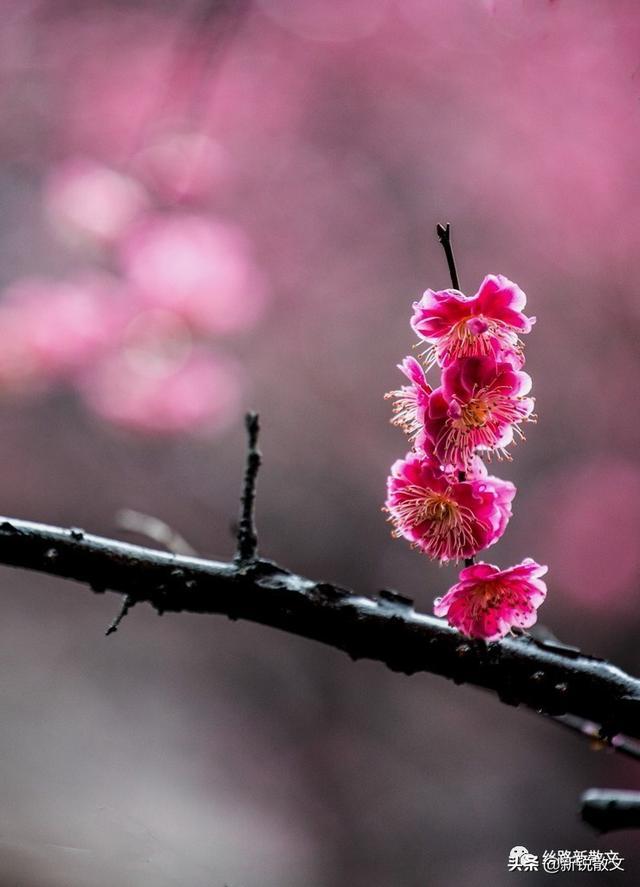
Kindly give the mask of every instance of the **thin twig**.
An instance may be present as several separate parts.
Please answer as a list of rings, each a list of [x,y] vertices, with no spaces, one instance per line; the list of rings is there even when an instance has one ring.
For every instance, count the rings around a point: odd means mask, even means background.
[[[576,733],[589,739],[594,750],[610,750],[634,760],[640,761],[640,744],[629,739],[623,735],[617,734],[610,737],[603,733],[601,726],[588,720],[571,715],[551,716],[552,721],[572,732]]]
[[[445,252],[451,279],[453,289],[460,290],[459,280],[451,242],[450,232],[451,228],[450,223],[445,224],[447,225],[437,224],[436,231],[438,238]]]
[[[236,562],[244,564],[254,561],[257,557],[258,538],[255,522],[255,504],[257,475],[261,464],[261,454],[257,447],[260,429],[259,422],[259,417],[257,413],[248,413],[245,418],[245,425],[247,433],[247,443],[246,462],[241,499],[241,504],[237,535],[237,543]]]
[[[601,833],[630,828],[640,828],[640,793],[631,791],[596,789],[590,789],[581,795],[581,816],[584,821]]]
[[[121,608],[119,612],[107,629],[104,636],[109,636],[117,631],[120,624],[127,615],[129,611],[134,605],[135,601],[129,594],[125,594],[123,597]]]

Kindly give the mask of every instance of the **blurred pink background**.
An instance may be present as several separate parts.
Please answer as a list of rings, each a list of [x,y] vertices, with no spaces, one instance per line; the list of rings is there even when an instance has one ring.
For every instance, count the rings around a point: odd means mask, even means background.
[[[640,10],[635,0],[184,0],[2,1],[0,33],[0,497],[4,514],[126,536],[115,521],[120,508],[134,508],[170,523],[203,555],[230,556],[242,465],[242,412],[253,407],[262,413],[264,462],[258,501],[262,553],[298,571],[372,593],[387,586],[411,595],[424,611],[455,580],[455,567],[437,568],[389,534],[381,509],[388,466],[406,447],[382,396],[401,382],[395,364],[411,350],[410,306],[426,287],[448,286],[446,263],[434,234],[436,221],[450,221],[463,289],[473,294],[486,273],[503,273],[523,287],[538,321],[526,344],[539,420],[498,473],[518,484],[513,520],[489,559],[505,567],[529,555],[549,565],[549,595],[539,618],[564,640],[639,672],[640,422],[634,400],[639,338]],[[0,887],[424,887],[510,885],[509,849],[613,848],[627,858],[615,884],[638,884],[640,844],[631,832],[597,838],[577,820],[577,796],[589,786],[640,788],[638,772],[531,714],[427,674],[407,678],[307,642],[252,625],[134,609],[115,637],[102,637],[119,601],[51,578],[2,569],[0,781]]]

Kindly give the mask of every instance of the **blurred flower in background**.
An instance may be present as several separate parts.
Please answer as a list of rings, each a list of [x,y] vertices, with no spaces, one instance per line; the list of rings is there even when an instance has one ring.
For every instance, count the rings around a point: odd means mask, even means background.
[[[133,178],[87,158],[76,157],[52,168],[45,186],[43,198],[45,211],[56,234],[79,246],[90,246],[95,242],[107,245],[122,236],[128,227],[145,208],[147,201],[147,196],[142,186]]]
[[[202,209],[161,209],[163,196],[177,200],[205,197],[211,182],[211,144],[184,137],[149,149],[144,166],[150,177],[150,188],[133,177],[89,159],[75,157],[51,169],[43,192],[44,212],[56,234],[74,249],[74,261],[95,265],[64,280],[28,277],[15,280],[5,289],[0,306],[0,337],[10,343],[0,365],[0,388],[12,392],[42,392],[54,384],[71,384],[97,416],[140,433],[218,433],[238,418],[244,382],[237,363],[221,350],[225,337],[256,326],[267,299],[264,281],[252,257],[250,241],[239,226]],[[204,151],[204,168],[198,164]]]
[[[57,280],[40,277],[25,277],[17,280],[7,287],[0,303],[0,335],[13,356],[0,377],[0,386],[11,391],[30,388],[41,389],[58,382],[70,380],[87,365],[98,360],[119,341],[132,309],[119,280],[92,269],[86,270],[64,280]]]
[[[225,334],[254,326],[260,318],[264,300],[264,286],[251,262],[249,244],[240,230],[221,220],[192,214],[175,213],[145,216],[122,243],[122,259],[127,279],[133,283],[145,304],[172,311],[188,323],[193,331],[206,335]]]

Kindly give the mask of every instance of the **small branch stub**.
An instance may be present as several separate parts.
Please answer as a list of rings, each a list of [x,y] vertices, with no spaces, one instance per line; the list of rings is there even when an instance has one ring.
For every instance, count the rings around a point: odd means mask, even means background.
[[[109,636],[117,631],[122,620],[127,616],[129,611],[135,605],[135,600],[128,593],[123,596],[121,608],[117,615],[105,632],[105,636]]]
[[[257,557],[258,551],[258,541],[255,520],[255,505],[257,476],[261,463],[261,454],[258,448],[258,441],[260,428],[258,414],[253,412],[246,414],[245,423],[247,434],[247,445],[246,462],[237,535],[237,549],[235,558],[236,562],[241,564],[253,562]]]

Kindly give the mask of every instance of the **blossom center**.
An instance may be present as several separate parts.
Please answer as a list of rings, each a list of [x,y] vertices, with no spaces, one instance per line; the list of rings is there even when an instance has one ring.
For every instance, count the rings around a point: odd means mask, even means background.
[[[458,523],[459,519],[459,506],[452,500],[443,494],[432,493],[425,498],[423,509],[424,515],[424,520],[430,520],[444,525],[443,528],[450,529]]]
[[[428,521],[438,525],[437,532],[447,532],[458,526],[461,522],[461,507],[445,493],[438,493],[433,490],[413,484],[405,487],[403,501],[396,506],[395,510],[402,521],[411,526],[415,527]]]
[[[503,604],[505,596],[508,594],[508,589],[504,586],[497,582],[479,583],[474,589],[473,596],[473,600],[471,604],[471,613],[474,618],[491,610],[498,608]]]
[[[490,324],[483,316],[473,316],[467,320],[466,325],[468,330],[475,336],[482,335],[490,329]]]
[[[405,529],[410,528],[418,534],[420,542],[414,537],[415,543],[427,550],[431,556],[440,560],[458,559],[464,556],[474,546],[474,529],[485,526],[470,509],[453,498],[449,489],[438,491],[416,484],[409,484],[403,490],[401,499],[394,504],[391,510],[393,521],[397,524],[393,535],[401,535]]]
[[[440,356],[445,362],[465,356],[486,356],[492,352],[490,335],[497,324],[478,316],[467,316],[454,323],[435,348]]]
[[[460,417],[465,427],[474,429],[483,427],[489,419],[491,414],[491,410],[489,405],[485,399],[472,399],[462,407]]]

